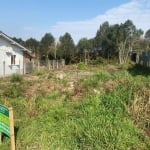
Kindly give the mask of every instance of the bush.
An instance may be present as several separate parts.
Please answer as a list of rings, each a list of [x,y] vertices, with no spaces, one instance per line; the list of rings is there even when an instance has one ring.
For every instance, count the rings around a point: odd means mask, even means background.
[[[90,88],[97,87],[97,86],[99,82],[99,81],[104,82],[106,80],[112,79],[111,78],[111,76],[109,72],[102,70],[99,71],[93,75],[85,79],[83,83],[83,87],[88,88]]]
[[[108,62],[106,61],[107,60],[101,57],[98,58],[94,60],[91,60],[87,63],[92,65],[103,64],[108,64]]]
[[[40,68],[40,70],[39,70],[36,68],[35,68],[32,73],[33,75],[40,76],[44,75],[46,73],[46,69],[44,68]]]
[[[80,62],[77,67],[78,70],[86,70],[87,66],[87,65],[82,62]]]
[[[12,82],[22,82],[23,80],[23,79],[22,75],[18,74],[12,74],[10,80]]]
[[[3,91],[3,96],[10,98],[16,98],[22,96],[23,96],[23,90],[22,86],[21,86],[17,84],[14,84],[10,86]]]

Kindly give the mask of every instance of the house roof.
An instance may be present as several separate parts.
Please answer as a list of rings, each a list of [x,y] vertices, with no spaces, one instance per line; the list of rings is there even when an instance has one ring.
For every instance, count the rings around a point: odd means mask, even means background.
[[[10,37],[1,31],[0,32],[0,36],[7,40],[13,45],[17,46],[17,47],[21,48],[21,50],[29,54],[30,55],[31,55],[31,51],[18,43],[15,41]]]

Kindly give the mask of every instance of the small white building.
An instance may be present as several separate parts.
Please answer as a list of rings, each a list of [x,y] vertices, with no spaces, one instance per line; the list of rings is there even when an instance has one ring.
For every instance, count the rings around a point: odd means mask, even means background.
[[[33,65],[33,58],[31,54],[31,51],[27,49],[18,43],[13,40],[8,36],[2,32],[0,30],[0,76],[10,75],[14,73],[18,73],[23,74],[30,73],[32,71]]]

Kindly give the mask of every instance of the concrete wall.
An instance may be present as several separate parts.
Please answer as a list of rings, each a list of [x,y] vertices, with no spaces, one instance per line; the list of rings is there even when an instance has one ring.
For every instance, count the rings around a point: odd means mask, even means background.
[[[23,51],[18,47],[14,45],[2,37],[0,37],[0,76],[9,75],[15,73],[19,73],[23,74]],[[16,55],[15,64],[11,64],[11,55]]]

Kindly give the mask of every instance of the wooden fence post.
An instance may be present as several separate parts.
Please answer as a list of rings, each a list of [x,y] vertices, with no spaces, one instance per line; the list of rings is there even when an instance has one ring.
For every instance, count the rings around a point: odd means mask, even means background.
[[[53,69],[55,69],[55,60],[53,60]]]
[[[11,150],[15,150],[15,141],[14,128],[14,124],[13,113],[13,109],[11,106],[9,109],[9,115],[10,127],[10,131],[11,145]]]
[[[56,68],[58,69],[59,68],[58,61],[57,59],[56,61]]]
[[[39,73],[39,68],[40,64],[38,60],[38,71]]]
[[[52,66],[51,65],[51,61],[49,59],[48,62],[49,70],[51,70]]]
[[[63,68],[65,65],[65,59],[62,59]]]

